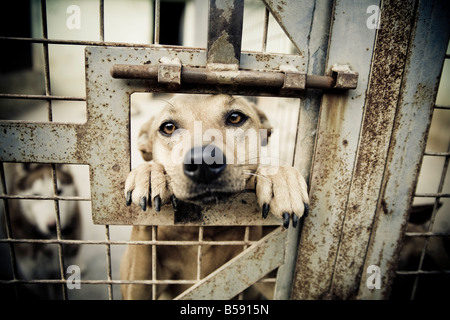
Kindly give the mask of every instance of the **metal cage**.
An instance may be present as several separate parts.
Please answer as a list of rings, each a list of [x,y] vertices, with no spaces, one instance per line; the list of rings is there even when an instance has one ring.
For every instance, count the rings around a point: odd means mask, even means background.
[[[446,176],[450,154],[448,145],[438,151],[425,149],[432,118],[447,117],[449,107],[435,103],[449,39],[449,5],[444,1],[396,0],[340,1],[209,1],[209,21],[195,21],[202,29],[208,27],[203,48],[169,45],[162,42],[162,0],[150,1],[148,9],[153,32],[151,43],[129,43],[108,34],[108,1],[94,1],[98,18],[98,40],[83,39],[75,40],[49,36],[55,26],[49,16],[55,13],[50,1],[31,2],[30,13],[41,29],[26,36],[7,33],[0,37],[2,44],[21,50],[19,45],[27,44],[42,55],[43,93],[22,91],[16,87],[0,92],[0,108],[22,104],[27,108],[45,105],[45,122],[0,120],[1,180],[5,231],[1,239],[2,267],[11,273],[0,280],[1,291],[23,297],[26,286],[55,285],[58,299],[81,298],[70,285],[73,278],[65,256],[68,245],[96,248],[94,261],[104,254],[103,275],[93,279],[82,273],[76,280],[87,294],[91,288],[106,288],[106,293],[86,295],[95,298],[120,299],[119,285],[133,283],[148,285],[155,300],[158,285],[192,285],[179,299],[233,298],[258,281],[274,285],[273,299],[384,299],[405,297],[401,292],[405,287],[409,298],[420,298],[430,276],[448,284],[449,260],[433,270],[426,263],[432,242],[449,238],[448,228],[435,231],[435,221],[448,215]],[[250,96],[290,97],[296,99],[275,110],[295,125],[290,130],[288,165],[297,167],[309,182],[311,203],[309,214],[298,228],[284,229],[274,216],[262,221],[257,211],[254,194],[243,194],[227,205],[205,207],[202,220],[178,221],[168,209],[157,215],[146,215],[125,205],[122,186],[132,164],[130,133],[133,110],[129,107],[137,92],[159,94],[172,93],[225,93]],[[14,236],[10,210],[12,201],[52,201],[57,221],[55,238],[22,238]],[[85,54],[84,67],[86,96],[56,93],[51,67],[53,46],[81,48]],[[16,252],[18,244],[54,245],[60,273],[53,279],[25,279],[19,274]],[[43,163],[50,165],[53,195],[11,194],[8,185],[10,163]],[[191,246],[197,253],[194,263],[197,267],[196,279],[158,279],[155,256],[165,246]],[[95,239],[68,239],[63,236],[60,220],[60,205],[64,200],[88,204],[96,230]],[[118,261],[125,245],[149,245],[153,259],[153,278],[144,280],[119,280]],[[89,182],[88,192],[80,195],[58,195],[58,168],[60,164],[81,165]],[[202,250],[209,245],[242,247],[242,253],[211,274],[202,277]],[[416,190],[422,159],[443,158],[436,190]],[[415,198],[432,199],[430,221],[420,233],[406,227]],[[168,241],[157,238],[157,228],[161,225],[185,225],[199,228],[196,241]],[[58,102],[77,103],[87,111],[81,123],[61,123],[53,119]],[[413,238],[423,240],[416,269],[397,270],[404,243]],[[135,241],[111,236],[119,225],[147,225],[153,237],[147,241]],[[243,227],[242,239],[215,241],[204,239],[204,228],[224,226]],[[288,41],[287,53],[270,53],[270,39],[280,40],[280,34],[269,27],[269,22],[279,26]],[[270,226],[275,230],[262,239],[250,239],[250,228],[256,225]],[[244,23],[258,15],[258,43],[253,46],[249,31],[256,28]],[[63,21],[79,11],[64,3]],[[205,14],[206,2],[196,0],[188,3],[197,5]],[[237,270],[244,271],[244,279],[230,280]],[[219,35],[230,34],[226,44]],[[225,284],[233,289],[226,292],[222,289]],[[85,223],[91,224],[90,217],[84,217]]]

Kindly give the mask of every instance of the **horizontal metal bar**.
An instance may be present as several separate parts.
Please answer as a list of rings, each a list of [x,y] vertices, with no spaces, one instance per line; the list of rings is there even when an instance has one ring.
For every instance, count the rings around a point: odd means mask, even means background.
[[[52,200],[71,201],[91,201],[91,198],[80,197],[76,196],[43,196],[23,195],[6,195],[2,194],[1,196],[0,194],[0,199],[4,199],[25,200]]]
[[[194,284],[198,282],[198,280],[80,280],[82,279],[76,281],[81,284],[145,284],[149,285],[156,284]],[[0,280],[0,284],[64,284],[68,282],[68,280],[58,279],[36,279],[28,280],[16,279],[14,280]]]
[[[87,148],[78,146],[79,132],[83,130],[84,126],[80,124],[72,124],[51,122],[42,123],[23,121],[0,121],[0,141],[2,141],[2,148],[0,148],[0,159],[5,162],[25,162],[48,163],[87,164],[87,162],[82,157]]]
[[[86,97],[78,97],[64,96],[44,95],[40,95],[20,94],[8,94],[0,93],[0,98],[15,99],[21,99],[42,100],[55,100],[76,101],[86,101]]]
[[[199,280],[183,280],[167,279],[145,280],[83,280],[81,279],[76,281],[81,284],[92,284],[96,285],[107,284],[141,284],[145,285],[162,284],[195,284],[199,282]],[[9,280],[0,280],[0,284],[12,285],[15,284],[64,284],[68,282],[68,280],[58,279],[34,279],[30,280],[18,279],[13,279]],[[257,281],[263,283],[271,283],[276,282],[276,278],[267,278]]]
[[[181,83],[194,84],[231,84],[236,85],[266,87],[274,87],[283,88],[285,77],[285,73],[281,72],[262,72],[242,70],[230,72],[230,78],[223,79],[220,72],[218,73],[211,71],[203,67],[198,68],[185,66],[181,70]],[[136,65],[121,65],[117,64],[112,66],[111,71],[111,77],[118,79],[142,79],[157,80],[158,74],[158,66]],[[329,89],[334,88],[335,80],[330,76],[326,76],[306,75],[306,88]]]
[[[427,152],[427,151],[423,154],[426,156],[437,156],[448,157],[450,156],[450,152]]]
[[[399,275],[437,275],[446,274],[450,274],[450,270],[443,270],[429,271],[421,270],[417,270],[415,271],[397,271],[396,274]]]
[[[450,237],[450,233],[443,232],[439,233],[435,232],[423,232],[425,233],[417,232],[407,232],[406,231],[405,236],[410,237]]]
[[[310,88],[315,89],[313,88],[322,89],[332,89],[335,85],[335,80],[332,76],[328,76],[307,75],[306,76],[306,88]]]
[[[416,197],[426,197],[445,198],[450,198],[450,193],[417,193],[413,195]]]
[[[49,244],[75,244],[79,245],[83,244],[96,245],[168,245],[187,246],[210,245],[221,245],[226,246],[233,245],[237,245],[241,246],[246,245],[252,245],[258,241],[232,241],[234,240],[226,241],[170,241],[164,240],[132,241],[102,240],[77,240],[59,239],[61,240],[56,239],[0,239],[0,243],[26,243]]]
[[[164,45],[164,46],[159,45],[155,46],[154,44],[142,44],[122,42],[116,42],[94,41],[73,40],[57,39],[51,39],[33,38],[11,37],[0,36],[0,41],[4,40],[15,41],[22,41],[26,42],[47,44],[74,45],[92,46],[107,47],[137,47],[148,48],[155,47],[162,48],[160,47],[171,48],[179,48],[179,46]],[[205,49],[203,48],[190,48],[193,49]],[[183,47],[184,49],[187,47]]]
[[[435,109],[439,109],[450,110],[450,106],[443,106],[435,105],[434,107]]]

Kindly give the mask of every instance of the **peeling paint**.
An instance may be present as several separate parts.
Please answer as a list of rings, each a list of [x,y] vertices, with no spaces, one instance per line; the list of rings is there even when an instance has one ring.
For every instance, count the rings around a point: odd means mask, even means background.
[[[239,65],[239,60],[235,56],[234,48],[233,44],[229,42],[229,36],[224,29],[220,36],[213,42],[209,50],[210,54],[209,60],[214,62],[219,61],[223,64],[234,64]]]

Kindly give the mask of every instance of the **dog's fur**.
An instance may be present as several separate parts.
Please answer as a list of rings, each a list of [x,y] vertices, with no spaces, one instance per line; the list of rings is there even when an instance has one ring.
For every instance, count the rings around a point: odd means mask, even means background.
[[[55,202],[51,200],[36,200],[9,200],[12,235],[14,239],[56,239],[56,215]],[[18,243],[14,245],[19,274],[20,278],[27,280],[36,279],[61,279],[58,249],[57,244],[24,243]],[[13,170],[9,193],[15,195],[54,196],[51,165],[37,164],[15,164]],[[81,234],[81,218],[77,201],[59,201],[61,239],[79,239]],[[76,196],[76,189],[73,177],[67,167],[58,165],[56,171],[58,189],[56,193],[62,196]],[[49,285],[28,285],[31,294],[40,299],[56,299],[61,297],[61,286]],[[66,264],[76,256],[79,245],[62,245]]]
[[[200,95],[183,95],[172,99],[161,113],[144,124],[139,134],[138,146],[144,159],[149,162],[142,164],[131,171],[125,184],[125,193],[128,204],[134,203],[146,211],[147,204],[154,207],[157,213],[163,204],[187,201],[199,204],[226,200],[229,195],[238,193],[246,189],[254,189],[264,218],[270,212],[284,221],[284,226],[288,227],[290,223],[295,227],[299,218],[303,215],[308,202],[307,185],[299,171],[291,167],[278,167],[274,168],[263,166],[253,160],[259,158],[258,147],[267,143],[266,137],[257,135],[257,144],[250,144],[244,133],[249,130],[256,132],[262,129],[270,130],[270,124],[266,116],[253,104],[244,99],[223,95],[204,96]],[[233,131],[232,140],[208,142],[216,147],[216,155],[222,151],[227,166],[219,167],[221,172],[210,181],[206,177],[198,180],[189,177],[182,163],[174,163],[173,152],[180,140],[188,141],[192,147],[202,147],[194,137],[195,121],[201,121],[202,135],[210,129],[214,129],[225,139],[228,129],[243,129]],[[157,279],[196,279],[196,266],[197,246],[164,246],[157,249]],[[125,280],[139,280],[152,279],[152,246],[138,245],[129,245],[122,260],[121,277]],[[202,278],[242,251],[242,246],[202,246]],[[157,240],[198,240],[198,227],[175,227],[158,227]],[[204,240],[242,240],[244,235],[244,227],[204,227]],[[151,299],[151,286],[132,284],[122,286],[122,294],[124,299]],[[152,240],[151,227],[143,226],[133,226],[131,240]],[[158,289],[158,295],[164,291],[166,297],[177,295],[187,288],[187,285],[170,288],[160,285]],[[251,228],[250,239],[259,239],[263,234],[262,228]],[[169,135],[164,132],[166,123],[174,124],[178,130]],[[236,151],[238,145],[245,145],[245,153],[240,153]]]

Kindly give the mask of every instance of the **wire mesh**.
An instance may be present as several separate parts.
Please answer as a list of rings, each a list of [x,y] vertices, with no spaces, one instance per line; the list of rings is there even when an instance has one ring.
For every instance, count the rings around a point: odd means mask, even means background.
[[[440,121],[444,121],[450,117],[449,106],[435,104],[434,109],[434,115],[431,124],[427,146],[423,156],[421,173],[414,197],[413,205],[410,211],[410,219],[405,234],[404,248],[401,254],[399,267],[396,280],[392,294],[394,299],[421,299],[433,297],[440,298],[448,296],[447,289],[449,283],[450,265],[450,259],[447,245],[450,235],[446,220],[448,220],[448,199],[450,195],[448,191],[448,176],[450,156],[450,141],[441,141],[434,137],[434,132],[449,129],[440,127]],[[442,77],[437,99],[447,91],[442,81]],[[449,58],[447,53],[443,72]],[[436,145],[437,139],[441,142]]]
[[[64,249],[68,245],[74,245],[80,247],[84,245],[95,246],[103,246],[105,253],[106,278],[92,280],[81,278],[77,280],[80,285],[107,285],[107,299],[113,299],[119,295],[114,294],[114,285],[138,283],[151,286],[153,300],[157,298],[157,286],[169,284],[174,285],[186,284],[190,285],[196,283],[202,279],[202,249],[206,246],[241,246],[245,249],[257,241],[249,240],[249,227],[245,228],[244,238],[240,240],[218,241],[211,241],[203,239],[203,227],[199,227],[198,241],[169,241],[157,239],[157,226],[152,226],[152,239],[147,241],[112,240],[109,225],[104,225],[104,239],[91,240],[81,239],[67,239],[62,236],[62,232],[60,212],[60,201],[91,202],[90,196],[58,195],[58,188],[56,164],[51,164],[53,195],[9,194],[5,174],[5,167],[3,162],[0,167],[2,191],[0,198],[2,199],[5,222],[5,236],[0,240],[0,244],[8,245],[12,275],[11,279],[0,279],[0,285],[13,286],[17,298],[22,298],[23,293],[20,289],[22,285],[56,285],[62,299],[70,299],[71,295],[68,289],[69,274],[65,271],[67,266]],[[61,39],[49,37],[47,1],[41,0],[39,6],[41,26],[40,37],[30,37],[0,36],[0,41],[13,41],[25,43],[37,44],[42,47],[44,84],[44,94],[14,93],[0,93],[0,99],[6,99],[30,101],[41,101],[46,103],[46,122],[54,122],[53,101],[73,101],[86,102],[86,97],[78,96],[55,94],[52,88],[52,74],[49,47],[55,45],[80,47],[89,46],[112,47],[149,47],[160,42],[160,11],[161,5],[159,0],[154,0],[154,23],[153,44],[133,43],[114,41],[105,41],[105,0],[99,0],[99,28],[98,41],[92,40],[81,40]],[[9,202],[14,201],[31,201],[53,201],[56,221],[56,236],[52,238],[25,238],[15,237],[11,223]],[[57,249],[57,258],[59,266],[59,276],[55,279],[25,279],[19,273],[15,247],[23,244],[33,246],[55,245]],[[151,245],[153,277],[147,280],[122,280],[114,279],[113,270],[118,265],[113,265],[112,256],[113,247],[124,247],[128,245]],[[162,250],[163,246],[197,246],[197,267],[196,278],[191,280],[173,279],[158,279],[156,260],[157,250]],[[263,51],[265,51],[268,29],[268,11],[266,10],[265,26],[263,32]],[[275,278],[265,278],[262,282],[275,282]]]
[[[62,196],[57,194],[58,187],[57,178],[57,164],[51,164],[53,195],[49,196],[24,195],[10,194],[7,185],[4,164],[2,162],[0,168],[2,192],[0,197],[3,201],[5,236],[0,242],[7,245],[12,275],[10,279],[0,279],[0,285],[12,286],[17,298],[21,298],[20,286],[25,285],[44,285],[48,284],[57,285],[63,299],[70,299],[71,295],[67,288],[68,277],[66,270],[67,265],[64,251],[65,245],[88,246],[101,246],[105,256],[105,279],[97,279],[91,280],[83,277],[77,281],[83,285],[105,285],[107,289],[107,299],[113,299],[118,296],[114,289],[118,286],[125,284],[147,284],[151,289],[153,299],[158,298],[158,285],[193,285],[202,279],[202,259],[205,246],[241,246],[244,250],[256,242],[250,239],[250,227],[245,227],[243,240],[214,241],[204,240],[204,227],[198,227],[198,239],[194,241],[173,241],[161,240],[157,238],[157,226],[152,226],[152,240],[144,241],[116,240],[111,235],[113,227],[108,225],[103,226],[103,239],[82,240],[78,239],[66,239],[62,237],[60,210],[60,201],[73,201],[90,203],[91,198],[87,196]],[[17,93],[0,93],[0,99],[7,99],[31,101],[42,101],[46,103],[46,117],[48,122],[54,122],[54,101],[74,101],[85,102],[86,98],[82,96],[56,94],[51,82],[50,57],[49,46],[56,45],[81,47],[88,46],[111,47],[150,47],[156,44],[160,44],[160,0],[154,0],[153,33],[152,44],[114,41],[105,41],[105,0],[99,0],[99,29],[98,40],[81,40],[57,39],[49,37],[47,21],[48,10],[46,0],[40,0],[41,29],[42,37],[34,37],[0,36],[0,42],[7,41],[13,41],[41,45],[43,57],[44,92],[39,94]],[[445,188],[450,155],[450,144],[446,151],[426,151],[424,156],[444,159],[439,185],[437,190],[422,192],[416,192],[415,197],[419,198],[432,199],[432,214],[429,222],[425,230],[418,232],[408,230],[405,234],[406,238],[419,238],[423,240],[418,263],[416,270],[398,270],[396,275],[413,277],[413,283],[410,294],[410,298],[415,298],[420,287],[420,280],[422,276],[446,275],[450,273],[449,269],[429,270],[425,268],[427,252],[433,239],[450,237],[448,232],[434,231],[435,220],[440,212],[440,202],[450,197],[450,193]],[[56,220],[56,237],[52,239],[30,239],[14,237],[10,214],[10,202],[24,200],[53,201]],[[40,245],[56,245],[58,253],[59,275],[58,279],[23,279],[19,274],[15,247],[19,244]],[[146,245],[151,246],[152,261],[152,278],[145,280],[119,280],[115,278],[115,266],[112,258],[115,247],[123,247],[127,245]],[[196,260],[197,269],[195,279],[162,279],[158,278],[156,257],[158,250],[163,250],[164,246],[195,246],[197,251]],[[269,21],[269,11],[265,8],[264,16],[261,52],[266,52],[268,43]],[[436,105],[434,109],[448,112],[450,107],[443,105]],[[277,279],[270,277],[260,281],[267,283],[274,283]],[[297,147],[297,140],[293,146]]]

